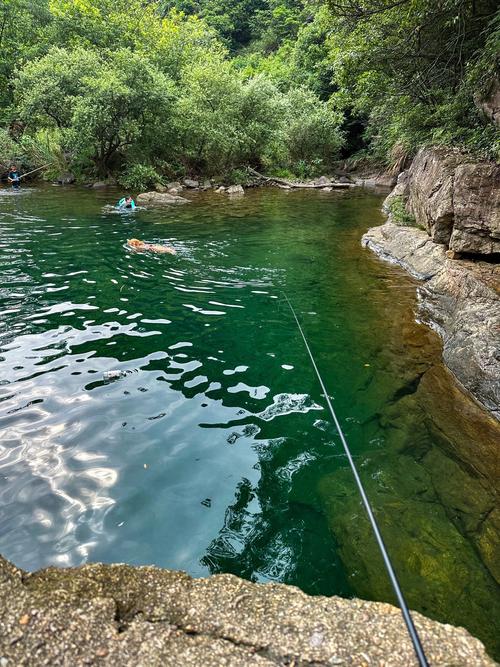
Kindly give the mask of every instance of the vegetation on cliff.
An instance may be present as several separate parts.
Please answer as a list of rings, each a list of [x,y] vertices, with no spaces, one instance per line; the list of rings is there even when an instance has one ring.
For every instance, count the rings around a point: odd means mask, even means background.
[[[78,176],[117,176],[122,183],[137,187],[188,173],[227,175],[249,164],[279,174],[305,177],[329,170],[339,157],[366,157],[400,167],[423,142],[461,145],[490,157],[498,150],[497,129],[478,109],[498,70],[500,20],[494,0],[240,0],[5,0],[0,11],[0,156],[4,169],[12,159],[29,166],[52,162],[53,173],[70,170]]]

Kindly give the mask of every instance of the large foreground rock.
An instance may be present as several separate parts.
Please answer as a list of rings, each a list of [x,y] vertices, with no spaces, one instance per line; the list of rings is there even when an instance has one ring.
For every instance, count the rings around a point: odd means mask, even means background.
[[[408,172],[408,190],[402,194],[406,200],[407,210],[415,216],[417,224],[425,228],[434,242],[441,244],[456,252],[488,255],[500,252],[500,166],[492,162],[477,162],[470,157],[459,152],[440,148],[424,148],[419,151]]]
[[[49,569],[29,575],[19,570],[0,557],[0,658],[2,667],[22,665],[123,665],[221,667],[288,665],[376,665],[409,667],[417,664],[399,610],[388,604],[338,598],[310,597],[296,588],[278,584],[261,585],[247,582],[229,574],[196,580],[183,573],[148,567],[134,567],[123,565],[91,565],[69,570]],[[414,619],[430,664],[436,666],[493,666],[482,644],[463,629],[440,624],[414,612]]]
[[[464,387],[499,420],[500,416],[500,266],[491,263],[447,259],[444,247],[433,243],[425,231],[389,223],[369,230],[362,238],[362,243],[384,259],[398,264],[416,278],[424,281],[418,290],[419,302],[419,317],[437,331],[443,339],[443,358],[445,363]]]
[[[151,191],[151,192],[142,193],[137,196],[137,203],[143,205],[149,205],[158,206],[182,204],[187,203],[189,200],[179,195],[162,192]]]

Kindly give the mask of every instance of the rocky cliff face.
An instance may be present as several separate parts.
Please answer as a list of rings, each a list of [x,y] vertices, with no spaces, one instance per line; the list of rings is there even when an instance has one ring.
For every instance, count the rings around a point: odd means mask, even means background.
[[[414,215],[418,225],[426,229],[433,241],[459,253],[469,253],[481,255],[500,253],[500,165],[493,163],[475,161],[459,152],[437,148],[424,148],[419,151],[409,170],[400,176],[397,194],[405,198],[407,211]]]
[[[389,604],[306,595],[297,588],[280,584],[253,584],[228,574],[195,580],[184,573],[154,568],[99,564],[64,570],[53,568],[31,574],[19,570],[0,557],[0,664],[4,667],[34,665],[125,665],[231,667],[290,665],[383,665],[390,667],[416,665],[416,660],[399,610]],[[414,612],[414,620],[431,666],[492,667],[495,663],[486,655],[483,645],[463,629],[441,624]]]
[[[447,258],[444,245],[435,244],[425,231],[388,222],[383,226],[370,229],[363,237],[362,243],[384,259],[399,265],[423,283],[418,289],[419,305],[418,317],[438,332],[443,340],[443,358],[445,363],[464,387],[499,420],[500,413],[500,266],[491,263],[468,260],[451,260]]]
[[[361,242],[383,258],[399,265],[424,284],[418,288],[420,319],[439,332],[443,340],[443,360],[464,387],[499,420],[500,413],[500,265],[495,261],[500,250],[500,165],[490,162],[477,162],[457,151],[439,148],[423,148],[418,153],[409,169],[401,174],[394,189],[383,204],[389,214],[396,199],[402,200],[408,213],[412,214],[419,229],[395,224],[391,214],[386,225],[368,230]]]

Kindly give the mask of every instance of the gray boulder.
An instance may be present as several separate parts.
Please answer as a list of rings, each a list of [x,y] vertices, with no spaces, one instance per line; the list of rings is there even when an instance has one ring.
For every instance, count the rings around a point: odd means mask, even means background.
[[[76,178],[73,173],[69,172],[65,172],[58,177],[57,182],[58,184],[63,185],[67,185],[72,184],[75,182]]]
[[[184,185],[189,188],[194,189],[198,188],[199,186],[199,181],[190,179],[184,179],[183,182]]]
[[[138,195],[136,200],[138,204],[145,205],[159,206],[183,204],[188,202],[189,200],[183,197],[174,194],[151,191],[151,192],[142,193]]]
[[[242,186],[240,185],[232,185],[226,189],[226,193],[229,195],[235,195],[239,196],[240,195],[244,195],[244,190]]]

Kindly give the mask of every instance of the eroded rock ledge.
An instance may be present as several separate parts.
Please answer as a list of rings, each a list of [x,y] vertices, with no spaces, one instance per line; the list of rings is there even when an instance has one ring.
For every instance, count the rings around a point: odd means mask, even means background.
[[[0,557],[0,659],[2,667],[22,665],[123,665],[221,667],[287,665],[294,666],[359,665],[409,666],[417,664],[398,609],[388,604],[338,598],[310,597],[294,587],[278,584],[252,584],[231,575],[219,575],[204,579],[193,579],[186,574],[157,568],[99,564],[64,570],[53,568],[30,574],[21,571]],[[431,666],[491,666],[495,664],[486,654],[483,645],[463,629],[441,624],[415,613],[414,618]]]
[[[500,266],[481,261],[447,259],[445,247],[434,243],[425,231],[410,227],[402,227],[389,222],[381,226],[371,229],[362,237],[362,244],[370,249],[383,259],[399,265],[413,276],[424,283],[418,287],[418,318],[437,331],[443,339],[443,358],[445,363],[462,385],[499,420],[500,413]]]

